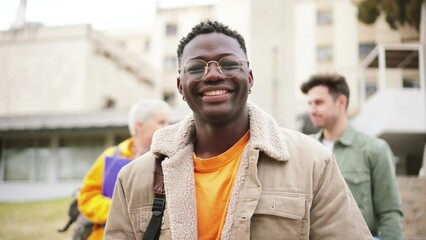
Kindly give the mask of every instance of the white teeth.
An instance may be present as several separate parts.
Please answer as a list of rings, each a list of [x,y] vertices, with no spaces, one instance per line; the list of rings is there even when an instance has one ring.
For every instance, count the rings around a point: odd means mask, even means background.
[[[213,96],[218,95],[225,94],[228,92],[225,90],[215,90],[213,91],[209,91],[204,93],[205,96]]]

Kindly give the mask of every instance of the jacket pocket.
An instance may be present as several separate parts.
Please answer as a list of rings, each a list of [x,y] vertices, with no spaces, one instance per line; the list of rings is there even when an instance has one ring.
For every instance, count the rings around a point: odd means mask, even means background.
[[[140,229],[144,232],[145,232],[151,220],[152,216],[152,207],[149,207],[148,211],[141,211],[140,214]],[[161,229],[168,229],[170,228],[170,224],[169,217],[168,209],[165,209],[162,221]]]
[[[283,195],[283,193],[266,193],[268,194],[263,193],[260,198],[251,222],[251,239],[297,239],[301,234],[303,221],[306,214],[306,199],[303,197],[291,196]]]
[[[368,172],[344,172],[342,173],[351,192],[357,204],[361,211],[364,211],[368,206],[369,202],[371,202],[371,183],[370,176]]]
[[[139,226],[139,230],[142,237],[144,233],[145,233],[149,224],[151,220],[152,214],[152,206],[146,207],[141,208],[137,215],[138,219]],[[170,239],[170,228],[169,213],[167,208],[166,208],[163,216],[161,228],[160,239]]]

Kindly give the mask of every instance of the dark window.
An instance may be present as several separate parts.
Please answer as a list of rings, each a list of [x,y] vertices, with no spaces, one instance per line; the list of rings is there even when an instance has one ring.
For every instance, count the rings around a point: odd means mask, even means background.
[[[114,136],[114,145],[117,145],[121,143],[131,137],[130,136],[129,134],[118,134]]]
[[[100,137],[98,138],[94,137],[88,138],[78,137],[73,138],[65,138],[60,140],[58,175],[60,180],[81,180],[104,149],[104,139]]]
[[[359,47],[359,56],[360,58],[364,58],[373,50],[376,45],[373,43],[363,43],[365,44],[360,44]]]
[[[366,93],[365,91],[366,97],[367,99],[374,94],[377,90],[377,85],[374,83],[366,83],[365,88]]]
[[[50,161],[52,157],[51,152],[49,148],[48,139],[36,139],[5,139],[1,157],[3,162],[3,181],[29,181],[33,182],[42,181],[48,181]]]
[[[317,25],[327,25],[332,23],[332,12],[330,11],[324,11],[322,12],[317,12]]]
[[[150,49],[150,41],[148,38],[144,43],[144,49],[145,51],[149,51]]]
[[[173,92],[166,92],[165,94],[164,92],[163,100],[170,104],[170,105],[174,105],[173,104],[175,100],[175,93]]]
[[[173,23],[170,23],[166,25],[166,36],[176,36],[177,34],[177,25]]]
[[[177,61],[175,56],[166,56],[164,60],[164,71],[167,72],[171,72],[176,70],[177,65]]]
[[[420,81],[417,79],[410,79],[404,78],[403,81],[403,88],[420,88]]]
[[[318,47],[317,50],[317,60],[320,61],[331,61],[333,58],[333,50],[331,46],[324,46],[322,47]]]

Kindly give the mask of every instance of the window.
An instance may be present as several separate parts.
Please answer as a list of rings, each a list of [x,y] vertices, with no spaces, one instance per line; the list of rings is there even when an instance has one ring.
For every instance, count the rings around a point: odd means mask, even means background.
[[[323,11],[321,12],[317,12],[317,25],[321,26],[322,25],[327,25],[332,23],[332,12],[330,11]]]
[[[170,23],[166,25],[166,36],[176,36],[177,34],[177,25],[173,23]]]
[[[365,86],[365,90],[366,98],[367,99],[373,95],[377,90],[377,85],[374,83],[369,83],[367,82]]]
[[[145,51],[149,51],[150,49],[150,40],[148,39],[144,41],[144,49]]]
[[[173,105],[175,100],[175,96],[176,97],[174,92],[165,92],[163,96],[163,100],[167,102],[168,104]]]
[[[59,153],[59,157],[58,176],[60,180],[81,180],[85,175],[91,166],[104,149],[104,140],[101,138],[79,138],[69,138],[61,139],[60,144]]]
[[[117,145],[126,140],[129,138],[130,138],[130,137],[129,133],[125,134],[115,134],[114,139],[114,145]]]
[[[331,46],[322,46],[317,48],[317,60],[320,61],[331,61],[333,58],[333,51]]]
[[[3,181],[43,182],[47,181],[49,174],[49,165],[51,157],[48,141],[47,139],[6,139],[4,142],[4,147],[1,158],[3,162]]]
[[[373,43],[363,43],[365,44],[360,44],[359,47],[359,56],[360,58],[364,58],[375,48],[375,44]]]
[[[166,72],[170,72],[175,71],[177,67],[177,63],[176,58],[175,56],[167,56],[166,58],[165,56],[164,63],[164,71]]]

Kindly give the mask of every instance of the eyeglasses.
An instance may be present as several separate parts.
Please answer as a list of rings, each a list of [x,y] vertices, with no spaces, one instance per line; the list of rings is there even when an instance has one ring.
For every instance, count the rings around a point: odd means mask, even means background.
[[[179,70],[179,74],[182,70],[189,80],[194,81],[200,81],[204,79],[208,72],[210,63],[216,63],[216,67],[219,72],[225,76],[229,78],[234,77],[242,70],[243,63],[247,63],[247,67],[250,61],[242,59],[235,55],[232,55],[221,58],[219,61],[212,61],[206,62],[200,59],[190,60],[183,66]]]

